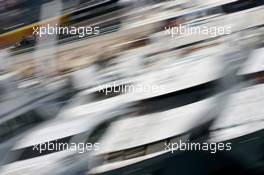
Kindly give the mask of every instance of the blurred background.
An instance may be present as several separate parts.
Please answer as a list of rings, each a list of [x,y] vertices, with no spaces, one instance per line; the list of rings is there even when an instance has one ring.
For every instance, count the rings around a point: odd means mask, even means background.
[[[41,0],[0,0],[0,175],[48,175],[122,175],[215,175],[226,174],[247,175],[251,174],[264,175],[264,169],[264,41],[264,0],[258,0]],[[166,146],[174,143],[222,143],[231,145],[231,150],[218,150],[213,154],[208,150],[176,150],[172,153]],[[75,33],[59,33],[46,35],[42,37],[35,34],[33,29],[50,26],[69,28],[94,27],[99,28],[99,33],[86,35],[82,37]],[[228,27],[230,32],[219,32],[216,36],[209,33],[184,33],[174,32],[181,27],[189,30],[193,27],[212,29]],[[35,148],[42,145],[48,146],[41,151]],[[80,145],[72,150],[68,145]]]

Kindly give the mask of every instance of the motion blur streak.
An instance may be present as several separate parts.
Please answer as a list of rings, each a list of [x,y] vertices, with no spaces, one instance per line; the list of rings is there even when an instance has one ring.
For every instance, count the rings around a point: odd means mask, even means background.
[[[264,0],[141,0],[18,0],[0,0],[0,160],[0,175],[49,175],[192,175],[220,175],[224,174],[247,175],[264,175],[264,169],[264,71]]]

